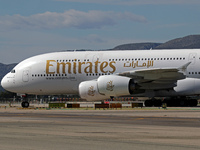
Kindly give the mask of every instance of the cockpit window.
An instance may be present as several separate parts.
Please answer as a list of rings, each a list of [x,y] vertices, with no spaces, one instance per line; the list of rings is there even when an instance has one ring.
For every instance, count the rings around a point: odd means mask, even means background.
[[[14,69],[10,71],[12,72],[10,73],[15,73],[15,69]]]

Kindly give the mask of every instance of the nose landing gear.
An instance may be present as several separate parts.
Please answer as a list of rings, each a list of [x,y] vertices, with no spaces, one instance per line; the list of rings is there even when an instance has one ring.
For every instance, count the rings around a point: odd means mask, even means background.
[[[28,108],[29,107],[28,96],[27,94],[20,94],[22,102],[21,105],[23,108]]]
[[[27,101],[23,101],[21,104],[22,107],[24,108],[28,108],[29,106],[29,102]]]

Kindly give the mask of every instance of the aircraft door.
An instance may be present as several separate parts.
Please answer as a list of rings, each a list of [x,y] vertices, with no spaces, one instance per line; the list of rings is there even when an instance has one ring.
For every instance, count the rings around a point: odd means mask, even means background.
[[[99,69],[99,65],[101,64],[99,64],[102,58],[103,53],[102,55],[102,53],[97,53],[99,54],[93,55],[92,61],[93,65],[94,63],[93,68],[94,71],[92,72],[96,74],[100,73]]]
[[[191,65],[194,65],[196,61],[196,59],[197,53],[190,53],[189,56],[188,61],[191,62]]]
[[[86,67],[88,68],[86,72],[89,76],[93,76],[96,77],[99,73],[100,62],[102,58],[102,56],[103,54],[99,52],[94,53],[93,52],[86,54],[84,60],[86,63],[85,67],[86,66],[89,66],[89,64],[92,64],[90,65],[92,67]]]
[[[24,71],[23,69],[22,80],[24,82],[28,82],[29,80],[30,69],[25,69]]]

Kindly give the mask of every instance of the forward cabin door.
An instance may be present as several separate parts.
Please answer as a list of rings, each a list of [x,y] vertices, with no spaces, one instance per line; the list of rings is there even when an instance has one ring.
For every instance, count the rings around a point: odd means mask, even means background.
[[[30,69],[28,68],[24,70],[23,69],[22,78],[23,83],[24,82],[28,82],[29,80]]]
[[[100,63],[102,63],[103,53],[99,52],[95,52],[97,53],[90,53],[86,54],[85,58],[86,62],[87,65],[85,66],[88,66],[87,62],[92,63],[92,68],[90,68],[91,71],[88,70],[90,69],[87,69],[88,73],[87,72],[88,76],[94,77],[92,78],[97,78],[101,72],[100,71]]]
[[[193,76],[196,76],[197,74],[197,69],[199,68],[195,68],[196,59],[197,55],[197,53],[190,53],[189,56],[188,61],[192,63],[189,65],[189,67],[191,72]],[[195,91],[199,85],[198,84],[196,88],[196,84],[197,84],[195,80],[196,79],[191,80],[187,85],[189,88],[190,86],[190,92],[191,94],[195,94]]]
[[[190,53],[189,56],[188,61],[192,63],[189,65],[194,65],[196,61],[197,53]]]

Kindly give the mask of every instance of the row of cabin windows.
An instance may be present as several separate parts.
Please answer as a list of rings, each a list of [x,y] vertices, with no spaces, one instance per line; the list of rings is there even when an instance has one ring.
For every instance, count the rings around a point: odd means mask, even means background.
[[[60,76],[64,77],[65,76],[66,78],[67,74],[33,74],[32,77],[62,77]],[[94,73],[96,74],[92,73],[94,74],[90,73],[91,74],[87,73],[86,76],[98,76],[105,75],[109,75],[112,73]]]
[[[62,77],[60,76],[64,77],[65,76],[66,78],[67,74],[34,74],[36,75],[32,75],[32,77]],[[95,73],[91,74],[92,73],[88,74],[90,73],[86,74],[86,76],[97,76],[106,75],[110,75],[113,73],[99,73],[93,74]],[[200,74],[200,72],[188,72],[188,74]]]
[[[96,76],[107,75],[111,75],[111,73],[99,73],[93,74],[95,73],[91,74],[86,74],[86,76]]]
[[[146,60],[185,60],[185,58],[135,58],[129,59],[131,58],[127,59],[109,59],[109,61],[133,61]]]
[[[200,74],[200,72],[187,72],[190,74]]]
[[[68,60],[57,60],[57,62],[80,62],[80,59],[70,59]],[[89,59],[84,59],[84,62],[89,62]]]
[[[36,75],[32,75],[32,77],[48,77],[51,76],[49,77],[54,76],[67,76],[67,74],[34,74]]]
[[[136,61],[139,60],[137,61],[142,60],[185,60],[185,57],[181,58],[183,57],[178,58],[180,57],[174,58],[176,57],[172,58],[135,58],[129,59],[131,58],[127,59],[109,59],[109,61]],[[57,62],[79,62],[82,60],[78,59],[71,59],[67,60],[57,60]],[[88,62],[91,60],[88,59],[84,59],[84,62]]]

